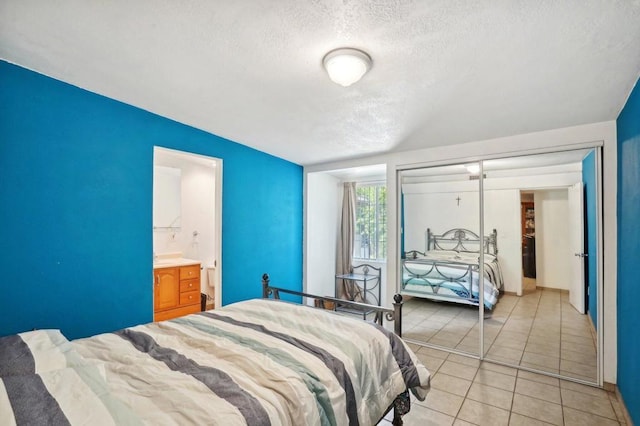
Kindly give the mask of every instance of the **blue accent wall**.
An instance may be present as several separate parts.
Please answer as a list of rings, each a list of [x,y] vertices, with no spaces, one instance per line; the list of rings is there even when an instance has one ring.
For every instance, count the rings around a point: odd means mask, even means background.
[[[640,363],[638,359],[640,352],[640,340],[637,336],[640,319],[640,308],[638,304],[638,261],[640,257],[640,226],[638,220],[640,216],[640,84],[636,84],[617,120],[618,154],[617,233],[618,237],[617,286],[617,322],[618,362],[617,383],[633,422],[636,424],[640,423]]]
[[[593,325],[597,330],[597,261],[598,257],[597,248],[597,224],[596,173],[595,150],[593,150],[582,160],[582,177],[584,193],[585,219],[585,252],[589,254],[586,260],[586,280],[588,288],[588,312],[591,318]]]
[[[302,244],[303,172],[301,166],[139,109],[89,92],[0,60],[0,268],[2,272],[0,306],[0,336],[36,328],[60,328],[67,337],[76,338],[152,321],[152,194],[154,145],[216,157],[223,160],[222,262],[223,270],[223,304],[261,296],[261,274],[269,271],[274,284],[300,291],[302,287]]]

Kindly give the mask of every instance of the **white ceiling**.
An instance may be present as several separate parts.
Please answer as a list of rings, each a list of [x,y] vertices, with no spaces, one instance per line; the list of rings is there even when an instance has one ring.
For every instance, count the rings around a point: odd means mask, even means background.
[[[303,165],[361,156],[453,144],[616,119],[640,73],[640,0],[537,0],[533,1],[365,0],[242,0],[193,1],[157,0],[110,1],[86,0],[0,0],[0,58],[97,93],[113,98]],[[336,47],[361,48],[373,58],[373,69],[359,82],[347,88],[331,83],[321,65],[324,54]]]

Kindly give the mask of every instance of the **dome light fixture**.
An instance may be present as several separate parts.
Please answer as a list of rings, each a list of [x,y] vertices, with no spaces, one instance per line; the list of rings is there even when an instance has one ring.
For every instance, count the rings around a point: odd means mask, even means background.
[[[372,61],[370,56],[363,51],[352,48],[338,48],[327,53],[323,59],[323,64],[331,80],[336,83],[342,86],[347,87],[360,80],[363,76],[372,66]]]

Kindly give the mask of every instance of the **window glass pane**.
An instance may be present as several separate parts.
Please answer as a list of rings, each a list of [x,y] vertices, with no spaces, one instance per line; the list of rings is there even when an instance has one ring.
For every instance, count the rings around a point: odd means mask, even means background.
[[[379,184],[374,184],[370,185],[358,185],[356,191],[356,225],[354,247],[354,258],[373,260],[382,260],[386,258],[386,248],[387,244],[386,231],[386,186]]]

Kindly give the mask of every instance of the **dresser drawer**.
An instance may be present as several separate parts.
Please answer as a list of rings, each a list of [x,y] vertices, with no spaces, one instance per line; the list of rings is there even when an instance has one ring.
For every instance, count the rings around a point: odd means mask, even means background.
[[[200,302],[200,291],[198,290],[194,290],[196,291],[191,291],[180,293],[180,305],[199,304]]]
[[[190,279],[194,279],[195,278],[199,279],[200,275],[200,265],[192,265],[188,266],[184,266],[180,267],[180,280]]]
[[[181,280],[180,283],[180,292],[186,292],[190,291],[199,290],[200,288],[200,280],[198,279],[191,279],[187,280]]]

